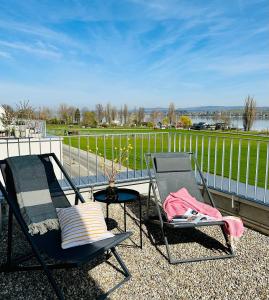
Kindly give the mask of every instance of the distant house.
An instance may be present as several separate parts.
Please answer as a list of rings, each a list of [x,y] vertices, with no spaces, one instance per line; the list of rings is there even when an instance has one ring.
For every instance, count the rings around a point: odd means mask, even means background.
[[[3,107],[0,105],[0,131],[5,131],[5,127],[4,127],[2,122],[1,119],[5,112]]]
[[[8,128],[6,128],[1,121],[2,117],[5,113],[4,107],[0,105],[0,137],[7,137],[5,136],[11,137],[15,136],[16,138],[35,137],[45,137],[46,135],[46,122],[42,120],[33,120],[17,119],[13,119],[13,120],[9,126],[8,124]]]

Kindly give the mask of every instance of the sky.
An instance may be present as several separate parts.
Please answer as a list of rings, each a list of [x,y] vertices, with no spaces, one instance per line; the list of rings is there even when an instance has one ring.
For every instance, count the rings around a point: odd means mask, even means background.
[[[245,97],[249,95],[254,96],[258,106],[269,106],[269,0],[199,0],[177,0],[98,0],[94,1],[46,0],[26,1],[0,0],[0,103],[14,104],[27,99],[34,106],[56,106],[61,103],[65,103],[76,106],[93,108],[96,103],[110,103],[119,107],[125,103],[130,107],[167,107],[171,101],[179,108],[208,105],[243,105]]]

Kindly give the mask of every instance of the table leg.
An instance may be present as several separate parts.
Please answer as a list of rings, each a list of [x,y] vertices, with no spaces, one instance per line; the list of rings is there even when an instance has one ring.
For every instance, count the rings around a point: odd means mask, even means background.
[[[140,247],[142,250],[142,210],[141,199],[139,195],[139,209],[140,225]]]
[[[106,207],[106,211],[107,221],[109,217],[109,205],[107,202]]]
[[[126,205],[124,202],[124,229],[126,233]]]

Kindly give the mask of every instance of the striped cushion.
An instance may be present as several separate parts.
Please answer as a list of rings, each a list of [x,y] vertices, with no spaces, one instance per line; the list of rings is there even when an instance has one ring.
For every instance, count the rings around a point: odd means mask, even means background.
[[[107,229],[103,214],[101,204],[94,202],[90,203],[85,203],[66,208],[57,208],[57,212],[61,230],[62,248],[65,249],[73,247],[91,243],[104,239],[109,238],[114,236],[111,232],[107,231]]]

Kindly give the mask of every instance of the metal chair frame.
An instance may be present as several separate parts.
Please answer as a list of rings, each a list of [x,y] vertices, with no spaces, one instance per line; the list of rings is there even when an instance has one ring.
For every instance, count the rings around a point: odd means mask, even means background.
[[[157,224],[160,226],[162,237],[165,243],[167,255],[166,258],[171,264],[195,262],[220,259],[231,258],[235,256],[235,254],[230,244],[229,243],[228,238],[224,230],[224,222],[220,221],[200,222],[196,224],[194,223],[173,224],[167,220],[166,215],[162,208],[160,204],[160,198],[158,194],[158,187],[155,176],[156,172],[155,168],[153,166],[153,176],[150,167],[150,165],[154,166],[154,155],[159,153],[146,153],[145,157],[149,178],[150,180],[148,193],[146,219],[150,223]],[[190,228],[201,227],[204,226],[220,226],[223,235],[225,240],[228,254],[221,255],[215,256],[209,256],[189,258],[176,258],[172,256],[166,230],[167,227],[180,229],[185,228]],[[207,186],[206,181],[202,173],[196,158],[192,152],[187,152],[190,156],[190,157],[194,162],[202,182],[203,191],[206,191],[211,205],[214,207],[216,207],[212,196]],[[158,220],[150,219],[149,214],[151,191],[153,192],[153,197],[157,212],[158,216]]]
[[[31,235],[29,234],[27,225],[23,219],[18,208],[9,194],[1,182],[0,183],[0,189],[9,206],[8,223],[8,230],[7,253],[6,262],[0,266],[0,272],[32,271],[43,270],[47,277],[58,299],[63,300],[65,298],[60,288],[56,282],[52,273],[51,270],[56,269],[63,269],[77,267],[80,265],[76,263],[67,263],[47,264],[45,260],[42,256],[42,249],[39,249]],[[115,257],[121,268],[120,272],[124,275],[124,279],[117,284],[108,291],[99,297],[99,299],[105,299],[110,294],[124,283],[130,279],[131,275],[128,269],[115,248],[118,244],[130,236],[131,232],[127,232],[125,235],[118,239],[111,240],[106,246],[95,252],[92,256],[88,257],[87,263],[88,262],[100,255],[105,254],[110,250],[114,257]],[[13,216],[16,219],[25,237],[32,249],[32,253],[20,257],[12,258],[13,232]],[[65,170],[57,157],[54,153],[38,155],[41,157],[48,157],[54,160],[75,193],[75,206],[78,202],[85,203],[84,199],[70,177]],[[20,264],[27,261],[33,257],[35,256],[39,264],[35,265],[21,266]],[[0,166],[5,164],[5,160],[0,160]],[[6,179],[3,173],[4,181]]]

